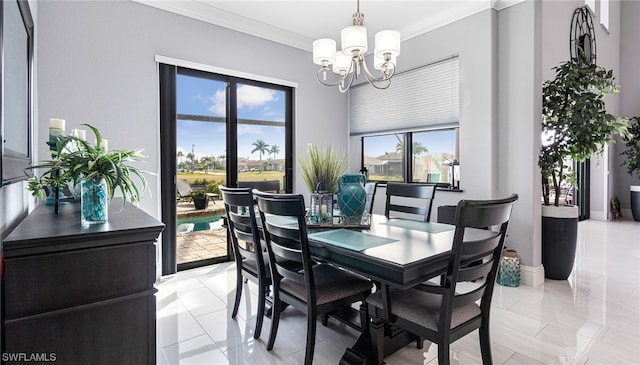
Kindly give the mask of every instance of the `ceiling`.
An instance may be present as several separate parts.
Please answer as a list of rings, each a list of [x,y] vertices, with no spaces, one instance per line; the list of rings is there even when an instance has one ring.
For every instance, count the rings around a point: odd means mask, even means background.
[[[136,2],[196,19],[301,49],[310,51],[313,40],[327,37],[335,39],[340,49],[340,30],[344,27],[352,24],[352,14],[356,12],[357,0],[299,0],[295,1],[241,0],[212,1],[208,0],[132,0]],[[525,0],[412,0],[408,1],[396,0],[363,0],[360,4],[360,12],[364,14],[364,24],[367,28],[370,43],[376,32],[386,29],[400,30],[403,41],[476,13],[492,7],[499,10]]]

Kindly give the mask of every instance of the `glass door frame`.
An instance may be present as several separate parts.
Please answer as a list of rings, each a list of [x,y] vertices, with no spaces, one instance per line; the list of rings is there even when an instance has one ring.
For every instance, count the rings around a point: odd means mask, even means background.
[[[232,252],[230,240],[227,233],[227,256],[177,264],[176,259],[176,206],[175,202],[176,190],[177,166],[175,155],[176,151],[177,104],[176,97],[177,87],[176,80],[178,74],[226,82],[226,98],[227,102],[226,123],[227,127],[226,140],[227,157],[226,164],[227,185],[231,187],[237,186],[238,173],[237,168],[238,157],[237,148],[237,84],[268,88],[283,91],[285,96],[285,169],[283,190],[291,194],[293,183],[293,91],[292,87],[247,79],[177,66],[159,63],[160,140],[161,174],[160,178],[161,190],[161,204],[162,220],[165,224],[165,229],[162,234],[162,275],[167,275],[183,270],[232,260]]]

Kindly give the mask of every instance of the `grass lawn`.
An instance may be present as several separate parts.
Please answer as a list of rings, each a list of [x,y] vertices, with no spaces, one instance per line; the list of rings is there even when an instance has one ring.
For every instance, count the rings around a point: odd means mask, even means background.
[[[195,180],[207,179],[209,181],[214,181],[218,182],[222,185],[226,185],[226,173],[222,170],[215,170],[208,173],[200,172],[188,173],[190,172],[179,172],[177,178],[180,179],[185,179],[191,184],[193,184]],[[265,171],[261,172],[238,172],[238,181],[254,181],[275,180],[279,180],[282,186],[284,186],[283,181],[284,172],[276,171]]]

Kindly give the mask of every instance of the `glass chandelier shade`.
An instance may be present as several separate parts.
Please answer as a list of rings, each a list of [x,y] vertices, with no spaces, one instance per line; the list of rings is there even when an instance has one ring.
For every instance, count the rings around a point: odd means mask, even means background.
[[[333,39],[325,38],[318,39],[313,42],[313,62],[321,66],[317,73],[317,78],[320,83],[327,86],[338,86],[341,92],[346,92],[362,72],[369,84],[378,89],[387,89],[390,85],[390,80],[396,70],[396,59],[400,53],[400,43],[401,39],[400,32],[393,30],[385,30],[375,33],[375,46],[373,54],[374,60],[374,69],[379,70],[380,74],[377,77],[371,74],[366,64],[364,56],[368,49],[367,30],[363,24],[364,15],[359,12],[359,0],[358,1],[358,10],[353,16],[353,25],[343,28],[341,32],[341,50],[336,50],[336,43]],[[334,82],[327,82],[327,72],[331,64],[333,72],[339,75],[339,79]]]
[[[364,26],[356,25],[351,25],[353,26],[348,26],[342,29],[341,36],[342,52],[346,54],[353,54],[354,52],[365,53],[367,52],[367,31]]]

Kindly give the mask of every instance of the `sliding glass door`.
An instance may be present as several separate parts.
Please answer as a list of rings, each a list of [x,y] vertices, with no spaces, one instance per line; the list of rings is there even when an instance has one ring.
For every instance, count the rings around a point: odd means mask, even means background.
[[[163,235],[163,274],[231,259],[231,251],[221,217],[225,213],[219,187],[241,185],[257,181],[277,181],[282,192],[289,191],[291,186],[292,106],[292,88],[196,70],[161,64],[161,119],[163,168],[175,178],[171,181],[163,174],[162,184],[163,198],[163,220],[168,228]]]

